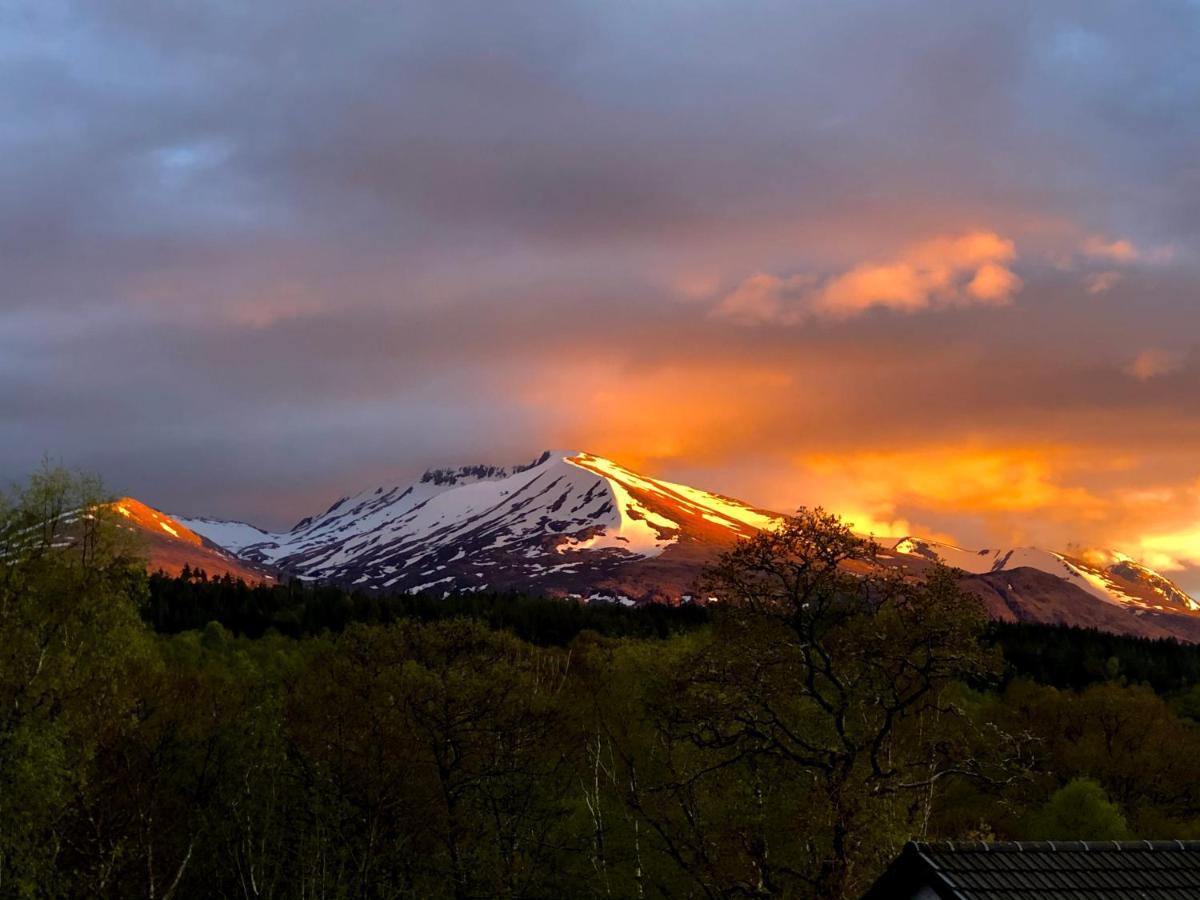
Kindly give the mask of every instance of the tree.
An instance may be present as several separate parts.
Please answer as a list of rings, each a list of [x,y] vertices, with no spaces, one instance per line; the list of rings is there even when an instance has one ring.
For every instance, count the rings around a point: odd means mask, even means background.
[[[1127,840],[1133,836],[1119,807],[1110,801],[1102,786],[1094,780],[1086,777],[1076,777],[1054,793],[1047,803],[1030,819],[1027,831],[1029,838],[1035,840]]]
[[[354,896],[516,897],[564,895],[551,855],[562,844],[561,825],[567,814],[564,797],[571,782],[557,702],[567,662],[559,652],[539,650],[478,624],[459,620],[422,625],[409,623],[388,627],[352,626],[308,669],[289,699],[286,722],[315,802],[307,828],[324,835],[311,849],[323,855],[320,866],[301,859],[301,870],[338,871],[341,882]]]
[[[802,510],[776,530],[762,532],[728,552],[709,570],[705,590],[720,605],[710,641],[678,664],[649,709],[658,735],[658,778],[630,799],[652,821],[678,863],[692,871],[710,895],[738,892],[754,895],[806,891],[829,897],[844,896],[916,829],[939,781],[950,776],[1001,777],[1005,770],[988,764],[985,744],[1004,744],[991,734],[985,741],[950,698],[955,680],[989,671],[990,658],[979,642],[986,621],[979,602],[961,591],[952,572],[936,566],[921,580],[900,578],[877,564],[878,547],[820,509]]]
[[[0,497],[0,634],[4,634],[0,662],[0,890],[18,895],[50,890],[61,874],[51,868],[67,837],[60,827],[63,813],[87,783],[86,772],[95,749],[94,723],[99,719],[120,720],[131,706],[128,674],[145,658],[148,648],[136,603],[144,595],[145,573],[114,519],[98,481],[46,465],[23,487]]]

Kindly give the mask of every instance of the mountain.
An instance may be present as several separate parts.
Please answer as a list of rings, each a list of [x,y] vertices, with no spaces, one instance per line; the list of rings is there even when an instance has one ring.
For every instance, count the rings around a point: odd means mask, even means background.
[[[135,534],[151,571],[161,570],[176,576],[186,566],[193,570],[202,568],[210,578],[225,575],[253,582],[274,580],[276,573],[274,569],[242,559],[214,542],[190,529],[178,520],[131,497],[123,497],[112,504],[112,510],[119,515],[118,525]]]
[[[183,525],[248,560],[314,578],[379,590],[440,592],[535,587],[545,593],[638,601],[675,601],[692,590],[697,572],[714,554],[778,520],[779,515],[709,492],[642,476],[601,457],[577,451],[548,451],[529,464],[514,467],[478,466],[427,471],[414,485],[381,487],[339,500],[323,514],[303,520],[288,532],[271,534],[241,523],[177,517]]]
[[[881,542],[901,564],[907,556],[939,561],[970,574],[980,575],[1029,568],[1053,575],[1071,585],[1104,601],[1135,609],[1192,614],[1200,611],[1200,604],[1163,576],[1119,553],[1105,552],[1082,553],[1074,556],[1028,547],[973,551],[934,541],[911,537]]]
[[[981,598],[992,619],[1070,625],[1154,638],[1170,637],[1200,643],[1200,604],[1167,578],[1119,553],[1095,551],[1070,555],[1028,547],[997,550],[967,550],[944,543],[912,537],[882,541],[881,562],[916,575],[931,563],[940,562],[963,571],[962,586]]]
[[[609,599],[626,603],[677,602],[694,593],[702,566],[740,539],[779,522],[781,515],[714,493],[643,476],[602,457],[580,451],[548,451],[529,464],[512,467],[482,466],[429,470],[414,484],[379,487],[340,500],[319,516],[304,519],[287,532],[268,532],[245,523],[175,516],[173,521],[248,564],[371,590],[445,593],[513,588],[591,600]],[[1062,553],[1030,547],[969,550],[915,536],[882,540],[879,563],[916,577],[936,561],[961,569],[963,586],[980,596],[993,618],[1073,624],[1154,637],[1171,636],[1200,641],[1200,604],[1165,577],[1118,553]]]

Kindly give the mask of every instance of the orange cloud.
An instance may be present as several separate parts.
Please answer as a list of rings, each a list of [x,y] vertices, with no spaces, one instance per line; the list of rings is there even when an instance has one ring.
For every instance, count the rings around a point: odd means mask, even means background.
[[[1007,262],[1016,259],[1014,242],[993,232],[975,231],[959,236],[934,238],[914,245],[906,256],[914,265],[929,269],[948,267],[959,269],[969,269],[991,262]]]
[[[822,454],[803,457],[801,463],[820,473],[838,475],[864,499],[895,504],[909,503],[927,508],[981,513],[1018,512],[1068,508],[1080,515],[1093,516],[1102,503],[1085,489],[1063,485],[1063,473],[1070,460],[1070,448],[1033,446],[1004,447],[948,445],[889,451],[870,450],[848,454]]]
[[[1140,381],[1145,381],[1173,373],[1182,368],[1183,358],[1181,354],[1163,349],[1151,348],[1142,351],[1127,365],[1123,369],[1124,373]]]
[[[906,262],[889,265],[864,265],[829,281],[814,299],[814,309],[820,313],[836,317],[843,317],[858,314],[874,306],[879,306],[910,313],[928,306],[932,292],[946,288],[944,274],[936,271],[921,271]]]
[[[1113,522],[1118,524],[1119,532],[1112,539],[1121,549],[1153,568],[1166,572],[1177,572],[1193,567],[1200,567],[1200,480],[1182,485],[1168,485],[1124,492],[1115,497]]]
[[[1151,567],[1164,572],[1175,572],[1200,565],[1200,521],[1191,527],[1171,532],[1149,534],[1139,539],[1137,548],[1143,561]],[[1200,520],[1200,511],[1196,516]]]
[[[516,367],[508,390],[539,423],[546,442],[592,450],[663,478],[713,489],[780,512],[822,504],[875,536],[924,535],[971,548],[1035,545],[1049,549],[1096,548],[1122,552],[1153,566],[1180,572],[1183,587],[1200,587],[1199,493],[1180,493],[1178,485],[1194,483],[1200,472],[1189,450],[1197,433],[1185,418],[1137,401],[1136,391],[1116,391],[1129,402],[1119,410],[1058,406],[1033,391],[1017,366],[971,368],[974,355],[923,353],[921,367],[910,366],[902,383],[889,379],[898,349],[883,341],[870,352],[857,347],[858,335],[845,335],[847,350],[813,352],[808,346],[826,338],[820,330],[788,334],[734,332],[693,321],[691,330],[637,343],[560,345],[539,366],[540,377]],[[1077,378],[1095,379],[1093,354]],[[708,330],[723,333],[719,342],[701,337]]]
[[[1112,260],[1118,262],[1130,262],[1139,258],[1140,253],[1130,240],[1124,239],[1108,240],[1099,236],[1093,235],[1086,238],[1083,244],[1082,250],[1085,255]]]
[[[730,456],[739,441],[774,415],[795,387],[791,375],[766,367],[734,365],[715,360],[699,365],[669,363],[638,368],[615,362],[586,362],[563,360],[563,376],[520,384],[517,389],[525,405],[546,417],[549,438],[560,445],[603,453],[635,468],[666,459],[710,460]]]
[[[1016,292],[1020,290],[1023,281],[1011,271],[998,263],[989,262],[981,265],[965,289],[971,297],[982,302],[1007,303]]]
[[[793,324],[812,316],[843,318],[856,316],[876,307],[909,313],[937,307],[1008,303],[1024,284],[1009,266],[1016,257],[1014,242],[994,233],[981,231],[950,237],[941,237],[915,244],[896,260],[864,263],[822,281],[806,275],[783,278],[764,273],[753,274],[720,302],[712,314],[742,324],[778,323]]]
[[[793,323],[804,317],[804,311],[801,304],[804,290],[810,286],[813,280],[806,276],[796,276],[789,278],[781,278],[765,273],[759,273],[749,277],[721,301],[715,312],[718,316],[740,324],[755,324],[768,322]]]
[[[1102,449],[1054,445],[1004,446],[937,445],[892,452],[875,451],[801,456],[797,461],[805,492],[878,536],[916,533],[969,547],[1028,544],[1081,553],[1123,553],[1162,572],[1184,573],[1184,586],[1192,586],[1200,564],[1200,480],[1180,485],[1154,484],[1123,490],[1111,486],[1113,476],[1146,477],[1155,467],[1132,471],[1129,461],[1109,458]]]

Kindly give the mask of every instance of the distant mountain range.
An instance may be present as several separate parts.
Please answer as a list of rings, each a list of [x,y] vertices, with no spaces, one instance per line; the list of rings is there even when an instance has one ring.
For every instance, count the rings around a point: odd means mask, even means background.
[[[285,532],[269,532],[243,522],[170,516],[127,497],[117,505],[131,526],[150,534],[151,565],[176,572],[184,563],[253,580],[296,575],[376,591],[431,593],[516,589],[594,602],[681,602],[692,598],[703,566],[739,540],[780,521],[780,514],[709,492],[640,475],[609,460],[579,451],[547,451],[530,463],[513,467],[483,466],[430,470],[413,484],[380,487],[346,498]],[[1200,641],[1200,604],[1167,578],[1118,553],[1065,554],[1033,548],[972,551],[916,537],[882,539],[880,562],[916,577],[937,560],[961,570],[963,585],[980,596],[994,618],[1072,624],[1138,635]]]

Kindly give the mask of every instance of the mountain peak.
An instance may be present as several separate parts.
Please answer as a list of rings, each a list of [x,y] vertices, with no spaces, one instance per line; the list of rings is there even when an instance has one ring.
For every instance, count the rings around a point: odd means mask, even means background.
[[[112,503],[110,508],[123,519],[151,533],[162,533],[174,539],[199,546],[203,543],[201,536],[175,519],[151,507],[132,497],[125,496]]]
[[[775,515],[717,495],[643,476],[600,456],[576,450],[547,450],[531,461],[513,466],[478,465],[431,469],[409,487],[378,488],[341,500],[323,514],[304,520],[289,532],[270,534],[236,524],[187,519],[186,524],[249,559],[278,566],[304,576],[388,590],[453,590],[536,586],[551,593],[570,593],[608,583],[624,568],[641,560],[699,558],[702,548],[722,548],[778,520]]]
[[[560,451],[546,450],[531,462],[512,466],[501,466],[481,464],[462,466],[455,468],[436,468],[427,470],[420,478],[420,482],[439,486],[464,484],[476,481],[497,480],[534,468],[546,462]]]

